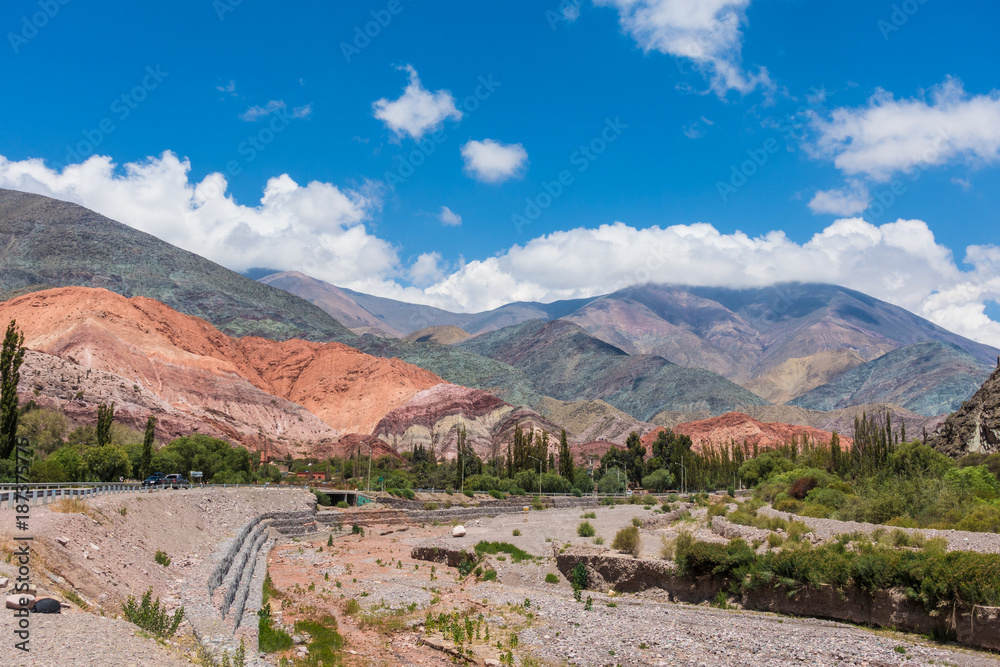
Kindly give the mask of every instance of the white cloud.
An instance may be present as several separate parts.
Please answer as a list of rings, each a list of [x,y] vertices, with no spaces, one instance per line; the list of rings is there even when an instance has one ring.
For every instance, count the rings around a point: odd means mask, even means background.
[[[440,253],[434,252],[421,254],[411,266],[408,272],[408,277],[413,284],[419,286],[426,286],[444,279],[445,275],[440,265],[442,257]]]
[[[227,84],[216,86],[216,89],[220,92],[234,96],[236,95],[236,84],[234,80],[230,80]]]
[[[442,224],[446,226],[458,226],[462,224],[462,217],[454,212],[447,206],[442,206],[441,210],[438,217]]]
[[[271,100],[264,106],[253,106],[239,116],[242,120],[250,122],[256,121],[278,111],[286,108],[285,102],[278,100]]]
[[[709,79],[712,90],[722,97],[731,89],[745,94],[759,87],[769,90],[775,88],[766,69],[761,67],[754,73],[744,71],[741,62],[741,54],[743,34],[741,28],[746,18],[745,13],[752,0],[594,0],[595,4],[617,8],[622,27],[646,52],[654,51],[689,60]]]
[[[424,88],[415,69],[408,64],[404,69],[409,73],[409,82],[402,95],[399,99],[391,101],[385,98],[380,99],[373,103],[374,117],[380,120],[399,137],[406,133],[416,140],[425,134],[438,128],[448,119],[461,120],[463,114],[456,108],[454,99],[449,91],[443,90],[431,92]]]
[[[238,271],[258,266],[300,270],[338,285],[365,284],[372,287],[399,274],[400,264],[396,249],[389,243],[368,233],[364,223],[380,202],[364,193],[316,181],[301,186],[285,174],[268,180],[259,203],[249,206],[239,204],[226,192],[228,185],[225,176],[213,172],[197,183],[190,180],[191,164],[166,151],[162,156],[124,165],[119,170],[109,157],[95,156],[81,164],[67,166],[61,172],[47,168],[41,160],[9,161],[0,155],[0,187],[32,192],[74,202]]]
[[[547,301],[604,294],[629,285],[657,282],[707,286],[764,287],[783,281],[823,282],[843,285],[902,306],[946,328],[979,341],[1000,346],[1000,324],[986,316],[986,303],[1000,301],[1000,246],[969,246],[959,266],[948,247],[937,242],[927,224],[919,220],[901,220],[876,226],[857,218],[839,219],[804,243],[796,243],[779,230],[753,238],[739,232],[724,234],[706,223],[637,229],[619,222],[590,229],[580,228],[544,235],[488,258],[461,262],[451,270],[436,252],[423,253],[411,263],[402,262],[394,245],[371,234],[365,225],[380,203],[368,194],[317,181],[300,186],[285,174],[269,179],[258,204],[240,205],[228,194],[225,176],[216,173],[192,183],[190,163],[168,153],[117,169],[108,157],[95,157],[57,172],[38,160],[10,161],[0,155],[0,187],[39,193],[80,204],[236,270],[262,266],[301,271],[335,284],[372,294],[456,310],[479,311],[519,300]]]
[[[812,126],[818,137],[810,147],[815,157],[831,160],[846,176],[863,175],[877,181],[887,181],[898,173],[961,161],[977,165],[1000,162],[1000,90],[987,95],[969,96],[958,79],[949,78],[930,91],[929,99],[895,99],[891,93],[879,89],[863,106],[852,108],[837,108],[826,118],[814,116]]]
[[[867,186],[862,182],[852,179],[844,188],[817,192],[808,205],[813,212],[820,214],[824,213],[842,216],[849,216],[859,214],[867,208],[871,200]]]
[[[465,162],[465,169],[472,176],[478,180],[490,183],[499,183],[519,175],[528,162],[528,155],[522,144],[503,144],[490,139],[482,141],[473,140],[468,142],[462,147],[461,152]]]
[[[970,180],[957,177],[950,178],[951,183],[959,186],[962,190],[967,192],[971,187],[971,182]]]
[[[303,106],[294,108],[291,114],[293,118],[302,119],[309,118],[312,114],[312,103]]]

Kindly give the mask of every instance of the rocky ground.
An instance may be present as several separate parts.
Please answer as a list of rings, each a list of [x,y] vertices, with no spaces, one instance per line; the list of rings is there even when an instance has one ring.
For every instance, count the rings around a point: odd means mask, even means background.
[[[689,529],[700,539],[724,540],[705,524],[705,509],[694,510],[690,521],[635,505],[609,507],[533,511],[469,520],[463,537],[452,537],[452,523],[367,525],[363,534],[351,534],[352,517],[373,512],[366,508],[344,512],[343,528],[281,540],[266,559],[277,595],[271,602],[276,623],[298,637],[293,649],[266,657],[270,664],[302,658],[310,637],[294,631],[296,620],[332,615],[345,641],[341,656],[347,666],[452,665],[455,635],[426,625],[427,615],[453,614],[449,620],[475,628],[474,637],[460,645],[480,664],[497,664],[510,657],[515,665],[684,665],[1000,665],[994,655],[933,643],[922,638],[827,621],[670,602],[662,590],[627,595],[606,590],[587,590],[575,601],[569,584],[555,567],[556,553],[607,550],[618,528],[643,520],[641,556],[659,559],[661,539]],[[23,656],[13,648],[14,612],[1,615],[0,665],[73,665],[196,664],[197,648],[186,621],[175,639],[160,643],[116,616],[122,595],[140,593],[150,585],[172,608],[200,591],[220,544],[248,519],[260,512],[309,508],[311,497],[296,491],[228,490],[167,492],[93,499],[87,515],[32,508],[32,528],[42,546],[38,568],[52,568],[54,578],[36,576],[41,594],[65,600],[74,588],[92,607],[88,613],[74,604],[60,616],[32,615],[32,653]],[[497,572],[495,581],[460,576],[455,568],[410,557],[414,546],[470,549],[481,540],[511,543],[534,557],[518,564],[505,554],[487,556],[480,567]],[[167,568],[152,561],[156,549],[164,549],[173,559]],[[597,534],[586,538],[576,535],[581,521],[588,520]],[[0,562],[0,577],[15,573],[11,563]]]
[[[276,547],[269,560],[269,571],[276,587],[284,593],[280,618],[288,628],[305,615],[328,612],[338,618],[339,630],[345,637],[348,663],[368,665],[452,665],[444,650],[454,648],[454,641],[424,626],[426,615],[458,612],[458,619],[476,623],[480,638],[462,646],[473,649],[477,662],[499,660],[510,650],[516,664],[533,665],[931,665],[1000,665],[1000,661],[990,654],[931,643],[919,637],[871,630],[834,622],[667,602],[661,590],[632,595],[588,590],[575,602],[569,585],[556,569],[553,555],[560,550],[605,549],[617,530],[636,518],[651,519],[652,513],[639,506],[599,507],[590,521],[604,545],[575,535],[585,510],[549,510],[470,521],[462,538],[451,537],[451,524],[415,526],[368,526],[363,536],[342,532],[324,533]],[[455,568],[410,558],[412,546],[471,547],[481,540],[507,541],[537,557],[517,565],[503,555],[489,556],[481,566],[497,570],[496,582],[459,578]],[[643,529],[643,557],[658,557],[660,538],[685,527],[704,539],[722,540],[699,521]],[[351,600],[358,602],[358,611],[349,614]],[[555,575],[556,583],[546,582],[546,575]],[[335,546],[326,546],[331,534]]]

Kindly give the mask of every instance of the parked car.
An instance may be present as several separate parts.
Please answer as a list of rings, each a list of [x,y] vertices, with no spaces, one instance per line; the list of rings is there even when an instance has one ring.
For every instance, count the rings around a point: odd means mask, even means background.
[[[171,474],[164,477],[160,484],[165,487],[176,488],[190,488],[190,483],[183,475],[177,474]]]
[[[148,477],[142,481],[142,486],[155,486],[159,485],[166,476],[165,473],[159,472],[154,472]]]

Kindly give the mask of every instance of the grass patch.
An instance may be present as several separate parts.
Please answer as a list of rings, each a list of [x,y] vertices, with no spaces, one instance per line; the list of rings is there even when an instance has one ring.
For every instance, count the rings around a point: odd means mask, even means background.
[[[102,514],[93,508],[86,502],[77,498],[65,498],[54,502],[49,505],[50,510],[54,512],[65,513],[78,513],[83,514],[93,519],[99,523],[104,518]]]
[[[583,519],[596,519],[596,513],[592,511],[584,513],[581,517]]]
[[[340,664],[341,658],[340,654],[344,644],[344,639],[337,631],[337,621],[332,615],[324,615],[316,619],[300,620],[294,624],[295,632],[308,634],[312,639],[307,645],[308,657],[305,664],[312,665],[333,665]]]
[[[556,574],[552,573],[547,573],[545,577],[545,582],[551,584],[559,584],[559,578]]]
[[[497,542],[481,541],[475,545],[474,550],[477,556],[481,558],[485,554],[495,555],[501,553],[509,555],[513,563],[519,563],[526,560],[532,560],[534,557],[512,544],[505,542]]]

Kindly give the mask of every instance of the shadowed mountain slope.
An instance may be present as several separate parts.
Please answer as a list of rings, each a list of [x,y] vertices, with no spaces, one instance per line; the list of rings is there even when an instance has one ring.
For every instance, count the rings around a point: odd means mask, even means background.
[[[792,405],[819,410],[833,410],[866,403],[892,403],[925,416],[939,415],[958,409],[967,397],[973,394],[989,375],[990,367],[981,363],[956,345],[939,342],[926,342],[903,347],[848,371],[832,382],[821,386],[792,401]]]
[[[579,326],[563,320],[547,322],[535,320],[477,336],[461,343],[456,347],[504,362],[524,372],[539,393],[564,401],[601,399],[640,420],[647,420],[658,412],[668,409],[707,409],[715,415],[745,406],[766,403],[761,398],[718,375],[701,369],[685,368],[652,355],[631,355],[588,334]]]
[[[143,296],[155,299],[181,313],[205,319],[230,336],[256,335],[279,340],[295,337],[323,341],[350,333],[339,323],[315,305],[282,290],[259,283],[194,254],[77,205],[42,196],[0,189],[0,300],[25,293],[55,287],[78,286],[104,288],[127,297]]]

